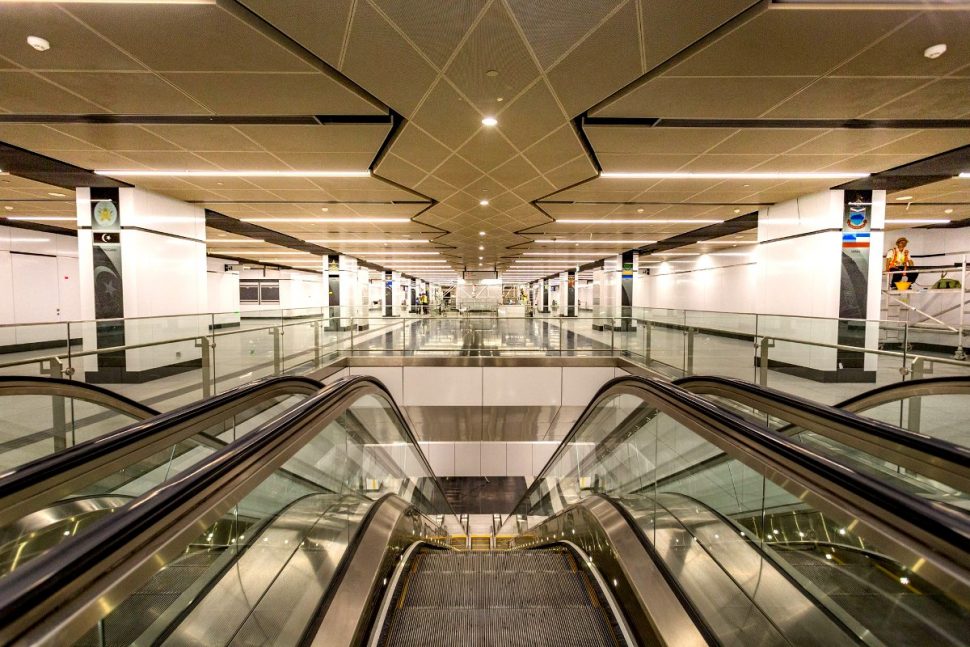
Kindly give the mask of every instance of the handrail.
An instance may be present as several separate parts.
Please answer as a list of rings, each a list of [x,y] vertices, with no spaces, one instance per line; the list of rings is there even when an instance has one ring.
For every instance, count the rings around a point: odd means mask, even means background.
[[[970,518],[962,511],[908,494],[787,438],[754,424],[672,384],[655,379],[627,376],[612,380],[601,387],[532,484],[521,497],[512,514],[524,513],[531,497],[604,400],[623,393],[637,396],[656,409],[672,417],[727,453],[745,455],[745,463],[757,462],[799,488],[801,498],[819,502],[852,517],[862,528],[871,530],[870,536],[887,538],[893,545],[895,557],[921,569],[923,576],[930,580],[943,579],[951,586],[939,585],[943,589],[956,589],[963,600],[970,603],[970,556],[966,548],[970,543]]]
[[[76,636],[103,615],[104,603],[112,606],[156,571],[160,563],[181,553],[184,543],[221,516],[342,413],[349,404],[366,395],[376,394],[387,400],[408,441],[418,444],[386,387],[372,376],[353,376],[331,384],[267,424],[237,440],[123,507],[119,513],[93,523],[86,532],[70,539],[59,548],[29,562],[0,581],[0,644],[19,642],[54,644],[65,635]],[[417,454],[434,480],[446,505],[442,487],[421,452]]]
[[[924,359],[931,362],[959,366],[964,368],[968,367],[967,361],[942,358],[938,357],[893,351],[830,343],[811,340],[802,340],[787,338],[769,334],[759,334],[753,335],[764,340],[777,341],[785,343],[800,344],[832,349],[850,351],[862,354],[871,354],[896,357],[907,359]]]
[[[30,511],[60,498],[87,484],[98,480],[124,466],[138,461],[210,427],[215,419],[220,420],[241,408],[251,408],[255,398],[262,400],[279,393],[314,393],[324,387],[320,382],[306,377],[265,377],[218,395],[127,426],[11,469],[0,474],[0,525],[6,525]]]
[[[943,481],[966,492],[970,492],[970,448],[944,440],[915,432],[804,398],[734,378],[718,376],[698,376],[676,379],[673,383],[693,393],[718,395],[735,399],[740,395],[744,404],[751,404],[779,417],[788,417],[788,422],[799,425],[804,429],[824,435],[837,441],[874,454]],[[892,445],[907,449],[915,455],[908,455]]]
[[[79,399],[113,409],[140,419],[158,415],[158,411],[133,399],[100,386],[61,378],[30,376],[0,376],[0,397],[16,395],[48,395]]]
[[[924,378],[886,384],[853,396],[836,404],[836,407],[856,413],[861,413],[873,407],[911,397],[958,394],[970,395],[970,377],[960,376],[945,376],[941,377]],[[895,395],[898,389],[907,392],[902,397]]]

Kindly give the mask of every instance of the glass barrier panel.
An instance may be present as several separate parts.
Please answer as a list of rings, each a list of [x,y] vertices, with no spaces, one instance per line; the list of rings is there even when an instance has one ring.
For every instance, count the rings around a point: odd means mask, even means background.
[[[41,358],[60,357],[65,368],[71,364],[67,356],[73,350],[79,350],[81,343],[81,330],[77,327],[72,328],[68,323],[38,323],[34,324],[4,325],[0,326],[0,375],[33,376],[52,376],[50,361],[40,362]]]

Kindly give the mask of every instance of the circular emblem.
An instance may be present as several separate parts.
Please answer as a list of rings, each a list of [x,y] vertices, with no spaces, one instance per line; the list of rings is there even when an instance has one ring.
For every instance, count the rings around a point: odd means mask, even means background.
[[[94,224],[100,228],[113,226],[118,222],[118,212],[114,202],[107,200],[97,202],[94,206],[93,211]]]
[[[867,221],[865,210],[861,211],[851,210],[848,217],[848,226],[853,229],[860,229],[864,227]]]

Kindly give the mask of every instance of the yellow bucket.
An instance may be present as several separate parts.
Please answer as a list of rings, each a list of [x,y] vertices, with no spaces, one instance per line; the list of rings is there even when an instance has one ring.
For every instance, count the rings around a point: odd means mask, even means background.
[[[901,291],[905,291],[909,289],[911,285],[911,283],[907,281],[899,281],[895,283],[896,288]]]

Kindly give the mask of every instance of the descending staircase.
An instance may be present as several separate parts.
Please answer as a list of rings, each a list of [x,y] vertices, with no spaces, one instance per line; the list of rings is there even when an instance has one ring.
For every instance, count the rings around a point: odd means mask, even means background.
[[[452,552],[420,549],[411,559],[393,594],[392,612],[385,621],[379,645],[383,647],[520,646],[616,646],[625,644],[597,587],[567,549],[552,548],[543,550]]]

